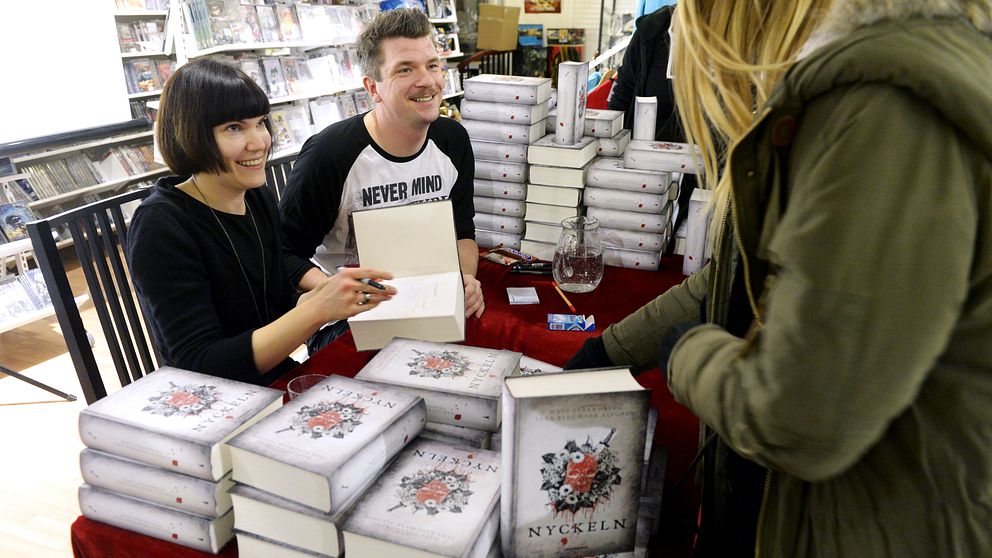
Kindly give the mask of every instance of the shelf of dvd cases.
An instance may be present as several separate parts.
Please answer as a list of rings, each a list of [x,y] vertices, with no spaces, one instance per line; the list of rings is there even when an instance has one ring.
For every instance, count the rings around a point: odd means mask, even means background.
[[[63,156],[77,153],[85,150],[108,145],[132,142],[146,138],[150,140],[154,134],[150,130],[131,134],[106,138],[94,141],[22,156],[14,157],[11,161],[19,167],[31,162],[44,160],[61,158]]]
[[[282,104],[297,101],[333,95],[362,88],[363,86],[361,81],[351,83],[343,84],[339,86],[294,95],[271,98],[269,99],[270,105]]]
[[[162,90],[153,90],[155,91],[150,91],[128,94],[127,97],[130,100],[143,99],[160,96]]]
[[[156,179],[162,176],[169,174],[169,168],[161,168],[98,184],[79,188],[69,192],[31,202],[27,205],[33,209],[42,208],[55,205],[82,197],[120,189],[126,186],[142,181]]]
[[[168,16],[168,10],[146,10],[134,9],[132,10],[118,10],[114,15],[118,18],[131,18],[135,19],[150,18],[164,18]]]
[[[154,57],[168,57],[173,55],[171,53],[161,52],[130,52],[128,53],[121,53],[121,58],[125,59],[147,57],[151,58]]]
[[[215,46],[200,50],[190,50],[185,53],[187,59],[192,59],[221,53],[234,52],[292,49],[301,49],[305,51],[326,47],[334,47],[349,46],[354,43],[344,42],[336,40],[310,42],[306,41],[283,42],[239,43],[227,44]]]

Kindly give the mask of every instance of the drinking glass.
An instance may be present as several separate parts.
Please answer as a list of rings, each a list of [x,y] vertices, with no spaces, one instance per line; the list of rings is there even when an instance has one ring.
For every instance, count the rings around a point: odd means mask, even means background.
[[[553,277],[557,285],[564,291],[582,293],[594,290],[600,282],[604,273],[603,247],[599,234],[599,221],[592,217],[577,216],[567,218],[562,221],[562,232],[559,238],[553,260]]]
[[[291,400],[308,390],[322,381],[326,379],[327,376],[318,374],[306,374],[292,379],[288,383],[288,389],[289,399]]]

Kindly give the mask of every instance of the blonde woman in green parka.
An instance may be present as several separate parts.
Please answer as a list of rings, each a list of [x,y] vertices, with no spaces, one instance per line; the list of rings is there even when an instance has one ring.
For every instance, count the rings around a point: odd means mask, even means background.
[[[716,192],[713,259],[704,269],[586,344],[567,366],[622,364],[643,370],[661,364],[675,398],[695,413],[714,436],[703,457],[702,520],[698,556],[838,557],[992,557],[992,0],[681,0],[675,14],[673,67],[677,104],[690,140],[703,148],[706,185]]]

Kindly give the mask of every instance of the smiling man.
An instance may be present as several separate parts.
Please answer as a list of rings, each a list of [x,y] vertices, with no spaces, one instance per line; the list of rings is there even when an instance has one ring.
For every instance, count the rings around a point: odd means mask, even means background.
[[[438,116],[444,85],[444,68],[436,52],[432,26],[424,13],[415,9],[398,9],[380,13],[359,35],[357,47],[364,87],[375,103],[372,110],[329,126],[305,143],[295,164],[280,205],[287,269],[293,282],[306,291],[339,266],[359,263],[350,217],[353,211],[446,199],[453,203],[460,261],[465,286],[466,316],[480,317],[485,308],[480,284],[475,277],[478,264],[478,248],[474,239],[473,200],[474,160],[468,135],[460,123]],[[344,329],[329,325],[307,344],[313,353]]]

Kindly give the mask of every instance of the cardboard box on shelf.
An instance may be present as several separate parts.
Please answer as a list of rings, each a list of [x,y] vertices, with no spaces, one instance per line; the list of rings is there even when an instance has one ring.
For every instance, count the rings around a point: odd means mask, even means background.
[[[479,14],[477,48],[481,50],[494,50],[511,51],[516,49],[518,38],[518,24],[520,12],[520,7],[508,7],[489,4],[479,4]]]

